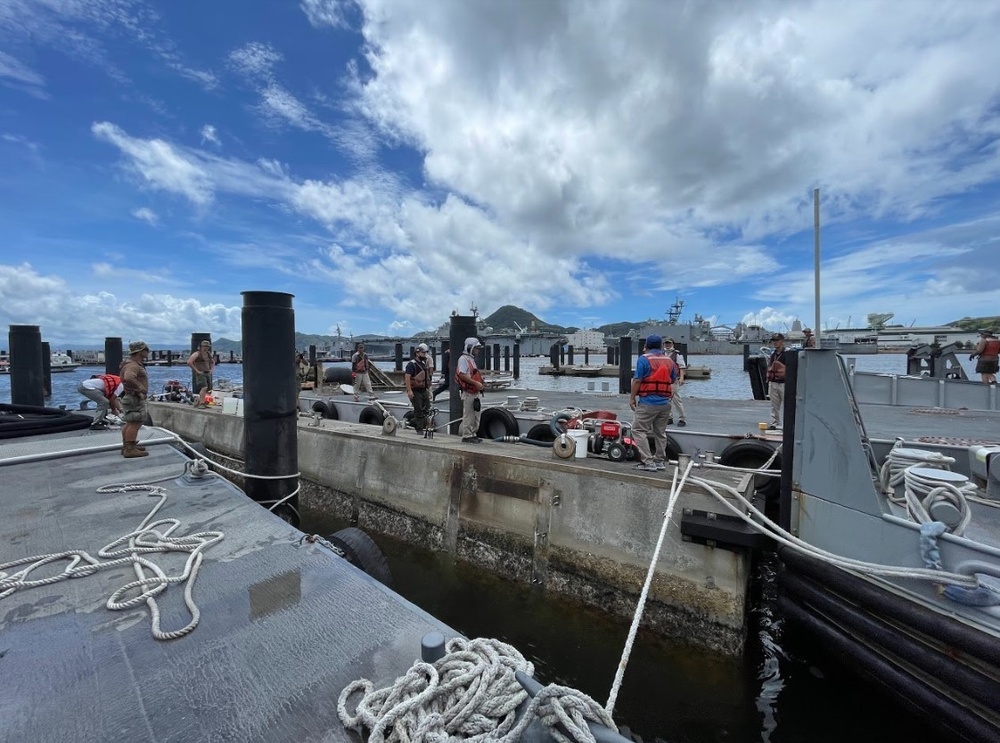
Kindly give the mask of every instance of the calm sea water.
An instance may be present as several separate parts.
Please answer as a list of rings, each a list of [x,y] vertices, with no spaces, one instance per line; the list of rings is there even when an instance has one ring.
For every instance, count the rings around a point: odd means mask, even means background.
[[[773,556],[763,555],[756,566],[746,654],[739,659],[726,659],[678,641],[668,641],[640,632],[615,709],[616,720],[647,740],[701,743],[759,741],[763,743],[870,741],[885,743],[939,742],[902,709],[890,703],[838,667],[812,639],[795,633],[777,614],[772,580],[775,564]],[[449,557],[377,535],[393,570],[396,591],[469,637],[496,637],[515,645],[533,662],[540,681],[562,683],[581,689],[603,704],[607,699],[630,623],[532,588],[495,577]],[[740,356],[692,356],[691,365],[712,367],[710,380],[692,380],[685,389],[689,398],[749,399],[750,391]],[[585,390],[588,379],[537,376],[537,370],[547,359],[521,359],[522,377],[516,389]],[[53,395],[48,405],[76,408],[81,398],[75,385],[100,369],[85,368],[53,375]],[[905,354],[857,356],[858,370],[903,373],[907,364]],[[172,378],[191,384],[187,367],[150,368],[151,390],[158,391]],[[346,525],[320,513],[303,513],[303,530],[327,535]],[[241,365],[219,365],[216,376],[242,383]],[[0,401],[10,402],[9,376],[0,376]],[[971,376],[973,366],[962,360]]]

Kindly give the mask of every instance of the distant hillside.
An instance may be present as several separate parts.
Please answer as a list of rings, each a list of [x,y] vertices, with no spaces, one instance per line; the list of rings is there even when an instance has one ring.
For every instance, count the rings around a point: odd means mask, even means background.
[[[1000,316],[993,316],[991,317],[981,317],[975,318],[967,317],[954,321],[945,324],[957,327],[967,331],[977,331],[983,329],[987,329],[1000,334]]]
[[[529,329],[534,321],[535,329],[542,332],[563,333],[575,332],[578,328],[572,327],[568,328],[546,323],[532,313],[512,305],[504,305],[483,320],[486,325],[496,330],[507,328],[515,331],[518,327]]]

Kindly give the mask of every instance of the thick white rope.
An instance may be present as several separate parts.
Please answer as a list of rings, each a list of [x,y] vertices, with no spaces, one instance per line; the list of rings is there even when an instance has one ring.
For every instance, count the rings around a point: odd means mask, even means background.
[[[973,576],[928,569],[882,565],[843,557],[821,549],[802,540],[787,532],[770,519],[736,489],[726,484],[693,477],[689,481],[705,490],[719,501],[724,507],[756,530],[797,551],[841,568],[857,572],[890,577],[910,578],[929,581],[936,584],[951,583],[972,588],[978,587],[978,580]],[[724,491],[738,502],[744,510],[731,503],[720,491]]]
[[[606,705],[605,710],[609,716],[613,713],[615,704],[642,616],[650,587],[653,579],[668,525],[677,500],[684,485],[688,478],[694,462],[689,462],[679,482],[678,477],[679,467],[674,469],[673,478],[667,506],[659,535],[634,615],[632,622]]]
[[[446,645],[446,656],[433,663],[418,661],[389,687],[376,690],[368,679],[359,679],[345,687],[338,700],[338,714],[343,724],[361,734],[364,727],[369,729],[368,743],[442,743],[461,740],[470,743],[515,743],[535,718],[548,728],[554,739],[566,743],[584,743],[595,740],[587,725],[588,719],[616,730],[614,723],[595,701],[576,690],[553,685],[542,689],[519,718],[516,710],[529,696],[515,678],[515,670],[532,676],[535,668],[514,647],[494,639],[451,638]],[[361,696],[353,714],[347,710],[348,701],[359,692]]]
[[[115,590],[106,602],[107,609],[114,611],[128,609],[145,602],[150,610],[152,635],[159,640],[177,639],[193,631],[200,621],[200,611],[193,597],[193,591],[205,550],[225,538],[222,531],[207,531],[185,536],[171,536],[180,525],[180,521],[172,518],[152,520],[168,498],[166,490],[154,484],[170,477],[147,483],[133,483],[102,486],[96,492],[104,494],[143,491],[159,499],[136,530],[115,540],[98,551],[98,556],[107,559],[102,563],[83,550],[73,550],[30,557],[0,564],[0,600],[20,590],[86,576],[107,568],[131,563],[137,578]],[[184,600],[192,618],[183,628],[164,632],[160,625],[160,610],[155,598],[173,583],[185,583]],[[169,576],[156,564],[142,555],[168,552],[187,552],[189,556],[180,575]],[[33,570],[64,560],[68,562],[62,572],[42,579],[30,579]],[[123,601],[123,595],[134,589],[140,589],[139,595]],[[4,572],[20,565],[27,566],[13,573]],[[156,528],[168,524],[162,532]],[[147,576],[146,569],[153,575]]]

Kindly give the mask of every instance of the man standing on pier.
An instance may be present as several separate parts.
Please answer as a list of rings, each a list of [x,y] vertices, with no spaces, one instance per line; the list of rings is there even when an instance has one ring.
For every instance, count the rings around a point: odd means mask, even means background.
[[[210,340],[203,340],[200,344],[199,349],[193,352],[187,360],[187,364],[192,370],[194,374],[194,388],[198,390],[198,399],[194,404],[194,408],[207,408],[207,395],[212,389],[212,375],[214,368],[214,356],[212,352]]]
[[[784,398],[786,362],[784,344],[785,336],[780,333],[775,333],[771,338],[774,349],[770,357],[767,369],[766,376],[768,383],[768,396],[771,402],[771,414],[770,429],[777,429],[781,424],[780,416]]]
[[[123,446],[121,452],[123,457],[128,458],[146,457],[148,453],[145,448],[138,444],[138,435],[146,415],[146,401],[148,393],[148,376],[144,365],[149,355],[149,347],[142,341],[132,341],[129,346],[129,357],[122,362],[119,374],[124,391],[121,400],[124,422],[122,429]]]
[[[424,342],[417,346],[415,353],[415,358],[408,363],[405,368],[404,379],[407,396],[410,400],[414,410],[412,421],[416,433],[422,433],[427,425],[431,414],[431,395],[430,386],[432,382],[433,370],[433,363],[429,358],[429,347]],[[433,428],[433,420],[429,423]]]
[[[683,355],[679,354],[674,347],[674,342],[670,337],[663,340],[664,348],[664,355],[671,359],[676,365],[678,370],[678,374],[676,382],[672,389],[671,408],[671,413],[666,425],[671,425],[674,423],[673,414],[675,408],[678,415],[677,427],[686,427],[686,421],[685,411],[681,397],[679,387],[684,384],[684,377],[686,365]]]
[[[356,352],[352,355],[351,362],[351,366],[354,377],[354,397],[355,401],[360,401],[360,392],[365,392],[370,395],[373,394],[373,390],[369,374],[369,369],[370,361],[365,352],[365,347],[363,343],[359,343]]]
[[[644,353],[638,358],[630,392],[630,406],[634,413],[632,436],[640,459],[637,469],[647,471],[664,470],[666,460],[666,429],[671,411],[672,387],[678,376],[678,369],[674,362],[663,353],[661,336],[653,334],[646,337]],[[656,443],[656,455],[651,453],[648,441],[650,435]]]
[[[485,387],[482,375],[477,366],[474,355],[482,346],[477,337],[470,337],[465,340],[465,351],[458,359],[456,369],[456,382],[460,388],[463,405],[463,417],[460,431],[463,443],[480,443],[481,439],[477,435],[480,423],[481,409],[481,403],[480,396]]]
[[[976,373],[980,373],[982,382],[986,384],[996,384],[996,374],[1000,365],[1000,342],[991,330],[980,330],[981,338],[973,354],[970,354],[970,360],[978,359],[976,367]]]

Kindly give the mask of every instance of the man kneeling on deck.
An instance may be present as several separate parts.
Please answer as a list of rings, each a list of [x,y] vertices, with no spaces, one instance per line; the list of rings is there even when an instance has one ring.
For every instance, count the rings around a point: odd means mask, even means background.
[[[640,462],[635,468],[646,471],[665,470],[666,452],[666,427],[670,418],[672,385],[678,378],[678,369],[672,360],[663,353],[661,336],[653,334],[646,338],[644,354],[639,357],[631,385],[630,407],[635,411],[632,434]],[[651,453],[648,441],[650,434],[654,439],[656,446],[656,455]]]

